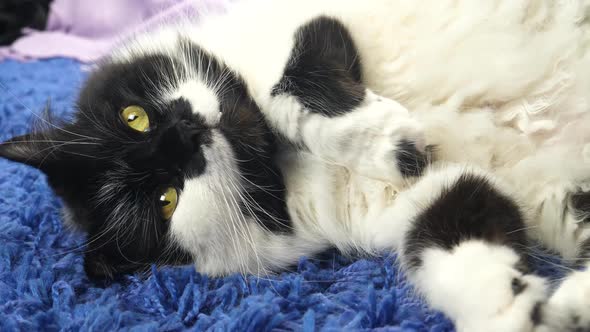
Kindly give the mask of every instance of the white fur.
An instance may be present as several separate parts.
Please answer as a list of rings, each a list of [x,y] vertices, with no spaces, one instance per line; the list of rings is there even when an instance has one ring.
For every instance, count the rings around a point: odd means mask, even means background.
[[[210,126],[218,125],[221,114],[219,102],[216,92],[209,88],[202,82],[195,80],[190,80],[185,82],[172,94],[171,99],[177,99],[181,97],[186,98],[189,102],[193,111],[203,116],[206,123]]]
[[[414,142],[420,150],[424,151],[425,147],[424,135],[420,123],[410,118],[408,110],[393,100],[378,97],[368,90],[367,97],[361,106],[349,113],[335,118],[330,118],[304,110],[294,96],[280,95],[272,99],[267,112],[274,115],[271,118],[272,124],[294,142],[304,143],[314,155],[322,158],[324,162],[337,164],[354,170],[361,175],[368,176],[383,180],[396,182],[399,186],[403,181],[403,177],[392,161],[399,143],[403,140]]]
[[[553,331],[564,331],[569,330],[576,331],[580,330],[582,331],[590,325],[590,311],[587,309],[590,308],[590,269],[588,265],[585,271],[576,271],[570,274],[562,283],[550,298],[546,307],[545,312],[548,316],[553,317],[543,326],[539,327],[538,332]]]
[[[564,207],[564,195],[590,174],[588,155],[590,139],[590,43],[586,14],[589,1],[515,0],[432,0],[424,1],[357,0],[241,1],[227,15],[211,17],[199,27],[166,28],[138,40],[114,56],[122,61],[139,54],[162,51],[174,56],[178,35],[189,38],[216,56],[244,78],[252,95],[274,129],[293,141],[306,143],[311,153],[294,151],[285,146],[281,165],[288,191],[287,203],[293,222],[294,236],[273,235],[252,223],[239,222],[243,216],[231,202],[239,199],[240,179],[230,173],[237,170],[226,142],[216,136],[211,152],[205,152],[211,167],[201,178],[187,182],[171,226],[174,238],[195,256],[197,269],[216,275],[236,271],[260,273],[293,262],[301,254],[311,254],[331,243],[344,251],[358,249],[368,252],[400,248],[411,219],[465,169],[461,166],[436,168],[417,183],[402,181],[394,167],[388,168],[385,157],[395,149],[395,143],[406,136],[416,139],[420,145],[435,144],[439,147],[438,158],[444,162],[469,163],[502,180],[501,190],[510,192],[523,205],[530,234],[570,259],[578,255],[579,243],[590,235],[580,231],[574,219],[555,220]],[[427,299],[457,322],[459,329],[483,331],[531,330],[530,310],[544,295],[545,287],[541,279],[520,275],[512,267],[516,255],[508,249],[470,241],[450,252],[433,250],[427,253],[423,271],[414,277]],[[299,26],[320,13],[338,17],[350,30],[361,55],[364,80],[376,96],[350,114],[330,120],[307,112],[292,97],[272,97],[270,91],[280,79],[294,42],[293,33]],[[215,107],[208,92],[193,96],[201,85],[195,82],[172,93],[209,106],[196,108],[207,117],[213,117]],[[588,305],[565,284],[552,300],[558,306],[566,302],[563,297]],[[517,275],[530,285],[515,299],[510,292],[510,280]]]
[[[545,300],[547,288],[543,279],[532,275],[523,275],[513,267],[520,257],[507,247],[489,245],[480,241],[470,241],[462,243],[451,252],[430,248],[424,255],[424,264],[415,277],[416,283],[433,307],[442,310],[454,320],[458,331],[533,331],[534,325],[531,317],[531,313],[536,304]],[[522,293],[515,296],[510,283],[516,278],[526,285]]]
[[[239,203],[245,201],[242,192],[244,184],[235,171],[236,167],[229,144],[223,136],[214,129],[211,147],[204,147],[204,154],[208,164],[203,175],[186,181],[175,212],[171,221],[171,232],[174,240],[192,253],[198,271],[212,275],[221,275],[233,272],[251,273],[263,275],[285,267],[310,250],[320,250],[328,244],[316,236],[303,239],[286,237],[266,232],[252,220],[241,213]]]

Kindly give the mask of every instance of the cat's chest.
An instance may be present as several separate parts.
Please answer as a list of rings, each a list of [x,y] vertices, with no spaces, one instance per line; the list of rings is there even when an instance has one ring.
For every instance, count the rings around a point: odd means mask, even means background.
[[[404,188],[398,188],[389,183],[368,178],[351,172],[343,167],[327,163],[308,153],[295,151],[284,153],[278,162],[285,180],[287,208],[294,226],[299,231],[329,237],[335,233],[350,232],[357,228],[357,224],[369,219],[378,217],[389,206],[395,201],[397,193]]]

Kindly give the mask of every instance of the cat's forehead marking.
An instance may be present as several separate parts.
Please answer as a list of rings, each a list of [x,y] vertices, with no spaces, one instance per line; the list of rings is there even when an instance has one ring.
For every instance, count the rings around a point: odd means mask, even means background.
[[[202,82],[195,80],[190,80],[180,84],[176,90],[172,92],[171,99],[177,99],[182,98],[186,100],[190,103],[193,113],[201,115],[205,120],[206,123],[211,126],[218,124],[221,116],[219,99],[215,91]]]

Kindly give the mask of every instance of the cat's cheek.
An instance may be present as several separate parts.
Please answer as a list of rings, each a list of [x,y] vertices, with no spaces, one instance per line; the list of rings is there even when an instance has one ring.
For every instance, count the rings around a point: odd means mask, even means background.
[[[170,232],[173,239],[177,241],[180,246],[193,253],[195,247],[198,247],[198,243],[210,237],[212,232],[211,225],[219,214],[216,208],[216,195],[207,185],[204,176],[185,181],[184,188],[179,198],[178,205],[170,221]]]
[[[206,173],[197,178],[186,181],[176,210],[170,222],[170,240],[178,247],[184,251],[189,253],[197,271],[210,275],[222,275],[240,270],[230,261],[220,261],[219,257],[233,257],[238,255],[233,249],[232,231],[239,227],[240,217],[237,210],[236,198],[230,198],[234,196],[229,191],[230,185],[220,185],[224,181],[219,178],[214,178]],[[218,184],[213,189],[209,184]]]
[[[232,223],[238,223],[242,215],[240,209],[240,178],[232,151],[228,141],[218,131],[213,131],[211,144],[203,148],[203,153],[207,166],[202,174],[192,178],[185,179],[183,188],[180,194],[177,207],[170,221],[170,232],[171,238],[176,244],[196,257],[210,254],[212,249],[224,245],[230,241],[228,233]]]

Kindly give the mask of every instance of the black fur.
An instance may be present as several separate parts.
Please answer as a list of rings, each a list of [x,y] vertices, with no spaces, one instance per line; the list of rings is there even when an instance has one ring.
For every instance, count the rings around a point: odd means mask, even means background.
[[[531,322],[532,320],[534,326],[538,326],[539,325],[543,322],[543,312],[544,304],[542,303],[537,303],[531,312]]]
[[[590,221],[590,192],[579,191],[572,194],[569,198],[569,203],[568,208],[571,209],[574,216],[587,225]],[[580,246],[581,250],[579,257],[582,258],[575,262],[579,265],[583,265],[587,260],[588,257],[590,257],[590,239],[586,239]]]
[[[0,0],[0,45],[11,45],[15,40],[23,35],[23,29],[27,27],[39,30],[45,30],[47,22],[50,4],[53,0]]]
[[[295,44],[282,78],[273,89],[272,95],[288,94],[297,97],[300,103],[308,110],[331,117],[340,115],[350,111],[361,104],[365,96],[365,89],[361,81],[361,66],[360,57],[348,30],[337,19],[321,16],[304,25],[297,30],[295,37]]]
[[[245,197],[250,197],[260,206],[252,210],[244,208],[246,214],[252,213],[266,228],[276,231],[290,230],[284,199],[284,187],[280,172],[272,161],[276,149],[275,140],[241,78],[227,70],[219,61],[188,41],[180,41],[179,49],[195,60],[194,64],[181,64],[175,59],[163,54],[139,56],[130,61],[105,62],[89,78],[79,96],[78,109],[73,122],[58,129],[50,128],[40,133],[14,138],[11,144],[0,145],[0,156],[37,167],[47,174],[49,183],[63,200],[74,222],[89,233],[84,267],[89,276],[111,278],[117,275],[147,268],[151,263],[168,264],[185,264],[193,261],[191,256],[168,241],[169,223],[161,218],[158,199],[162,188],[175,186],[182,198],[183,181],[201,175],[208,167],[201,148],[211,143],[210,129],[199,115],[193,113],[190,103],[182,99],[166,101],[158,96],[162,91],[156,82],[176,83],[175,78],[183,76],[187,67],[203,68],[208,76],[207,83],[220,84],[223,94],[219,96],[222,117],[218,127],[230,142],[247,186]],[[120,111],[128,105],[138,105],[144,108],[150,118],[151,129],[145,134],[129,129],[120,118]],[[105,188],[115,188],[106,193]]]
[[[267,125],[265,120],[257,105],[248,93],[246,84],[240,76],[235,73],[227,74],[228,69],[212,56],[193,43],[187,40],[182,40],[181,47],[189,59],[200,60],[200,65],[194,62],[193,66],[203,68],[209,76],[208,80],[216,82],[223,78],[221,85],[223,94],[218,96],[222,112],[221,129],[229,140],[239,163],[240,173],[246,176],[248,182],[257,185],[248,188],[248,198],[257,203],[257,208],[248,208],[242,205],[242,213],[252,216],[261,223],[264,228],[274,232],[290,232],[292,229],[285,202],[285,190],[282,175],[273,160],[276,153],[277,143],[276,138]]]
[[[526,240],[523,217],[517,204],[509,197],[501,193],[486,179],[479,176],[464,174],[455,183],[451,185],[420,214],[413,223],[411,229],[406,236],[406,245],[404,251],[410,269],[416,269],[422,265],[422,254],[425,249],[434,247],[446,250],[451,250],[463,241],[471,239],[480,239],[491,243],[506,245],[511,247],[518,252],[522,252],[526,246]]]
[[[528,285],[519,278],[513,278],[511,283],[511,287],[514,295],[517,295],[521,293],[526,289]]]
[[[414,142],[407,140],[402,140],[399,145],[396,151],[396,163],[404,177],[420,176],[428,164],[431,154],[432,147],[427,147],[426,151],[422,151],[418,150]]]
[[[582,220],[581,221],[586,223],[590,223],[590,192],[579,191],[575,193],[570,196],[570,206],[573,210],[574,215]]]

